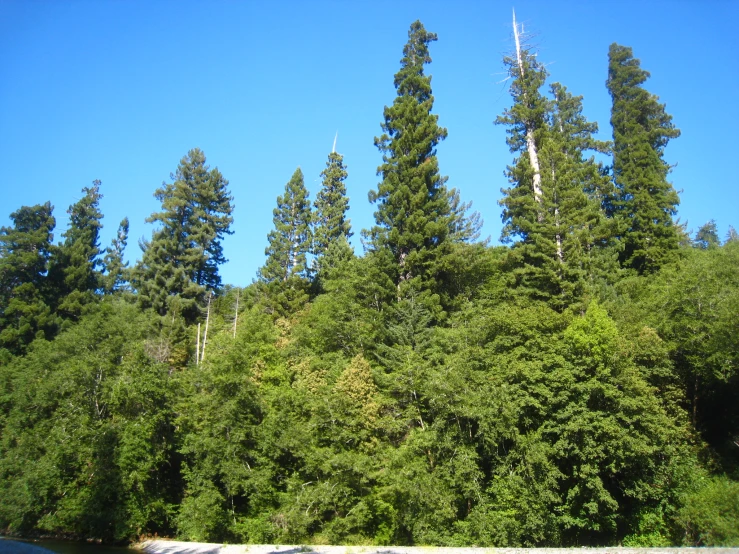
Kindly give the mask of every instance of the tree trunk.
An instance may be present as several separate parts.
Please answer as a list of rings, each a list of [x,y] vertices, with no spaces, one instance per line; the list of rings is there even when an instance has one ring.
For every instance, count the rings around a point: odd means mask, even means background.
[[[533,191],[535,200],[539,206],[539,210],[537,216],[537,220],[540,224],[543,220],[543,212],[541,209],[542,201],[541,174],[537,148],[535,143],[534,134],[534,130],[530,123],[524,122],[526,130],[526,137],[527,149],[531,165],[534,171],[533,180]],[[513,28],[516,50],[517,62],[521,78],[524,78],[524,68],[522,63],[520,42],[517,24],[515,18],[515,9],[513,12]]]

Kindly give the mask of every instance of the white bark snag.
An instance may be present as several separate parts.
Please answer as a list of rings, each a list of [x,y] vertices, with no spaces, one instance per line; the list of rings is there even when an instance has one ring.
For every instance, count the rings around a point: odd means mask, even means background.
[[[527,148],[531,165],[534,171],[533,180],[533,189],[535,201],[541,208],[542,202],[541,175],[537,149],[534,138],[534,130],[532,126],[529,122],[524,122],[526,130],[526,136]],[[513,12],[513,29],[516,49],[517,63],[521,78],[524,78],[524,67],[522,63],[520,42],[517,24],[515,18],[515,9]],[[537,221],[541,223],[543,220],[543,213],[541,209],[537,213]],[[526,100],[525,95],[524,91],[524,100]]]
[[[196,350],[196,365],[199,365],[200,361],[200,343],[201,329],[201,325],[202,324],[198,323],[197,331]]]
[[[237,323],[238,315],[239,299],[240,293],[240,289],[238,292],[237,290],[237,295],[235,311],[233,329],[233,337],[235,340],[236,334]]]
[[[206,320],[203,341],[201,356],[200,361],[203,362],[206,348],[208,328],[209,326],[209,319],[211,299],[212,294],[209,293]]]
[[[560,221],[558,203],[558,198],[555,191],[554,196],[554,203],[555,207],[554,212],[555,220],[556,236],[555,234],[556,242],[556,250],[557,258],[560,264],[564,263],[563,262],[562,239],[560,231]],[[552,166],[552,186],[555,187],[556,185],[556,176],[553,164]]]

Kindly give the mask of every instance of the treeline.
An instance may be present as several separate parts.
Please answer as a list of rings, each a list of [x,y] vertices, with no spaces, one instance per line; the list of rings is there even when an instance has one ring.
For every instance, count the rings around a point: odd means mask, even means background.
[[[69,210],[69,228],[56,245],[51,204],[19,208],[0,234],[0,530],[15,535],[47,534],[121,542],[153,534],[196,540],[268,543],[416,544],[500,546],[615,545],[739,545],[739,241],[733,229],[723,242],[711,221],[692,238],[673,220],[679,201],[663,151],[679,133],[663,104],[643,87],[649,75],[627,47],[611,45],[607,86],[612,98],[613,142],[596,140],[597,125],[583,117],[582,98],[553,82],[514,24],[516,52],[506,60],[513,102],[497,120],[507,128],[512,159],[502,201],[505,247],[479,242],[481,221],[440,173],[435,147],[448,135],[433,112],[429,46],[437,38],[418,22],[412,25],[394,81],[398,96],[383,114],[378,188],[370,192],[377,225],[362,232],[364,255],[352,252],[344,157],[331,151],[316,200],[311,203],[299,168],[278,198],[264,264],[256,281],[244,289],[223,285],[218,272],[234,209],[227,181],[196,148],[183,157],[170,182],[154,192],[163,208],[148,219],[157,226],[135,266],[124,263],[129,221],[124,219],[110,247],[100,248],[100,183],[96,181]]]

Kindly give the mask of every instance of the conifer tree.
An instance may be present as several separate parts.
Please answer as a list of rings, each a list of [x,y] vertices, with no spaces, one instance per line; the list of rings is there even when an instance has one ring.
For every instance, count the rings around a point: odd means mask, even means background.
[[[607,255],[601,250],[610,245],[612,230],[608,227],[602,205],[610,190],[610,182],[601,166],[587,152],[608,152],[608,145],[593,138],[598,126],[582,116],[582,97],[575,97],[557,82],[550,87],[551,98],[541,93],[548,74],[533,52],[521,46],[514,19],[517,52],[504,60],[512,80],[511,91],[514,102],[495,122],[508,126],[508,144],[512,152],[518,156],[506,171],[512,187],[503,190],[503,241],[515,241],[509,260],[517,285],[528,294],[551,302],[554,307],[562,308],[581,298],[585,287],[607,265]]]
[[[47,201],[44,205],[25,206],[9,215],[14,227],[0,227],[0,350],[4,348],[13,353],[20,354],[36,336],[50,337],[55,328],[56,322],[49,305],[47,275],[48,266],[51,255],[55,219],[52,214],[54,208]]]
[[[369,192],[370,201],[377,204],[375,215],[376,224],[368,234],[370,248],[375,251],[387,250],[391,265],[385,268],[388,275],[397,287],[399,298],[403,287],[409,284],[416,288],[433,290],[437,263],[448,243],[448,236],[454,224],[450,206],[449,192],[444,185],[446,178],[440,175],[435,147],[447,137],[447,130],[437,125],[438,116],[431,113],[434,99],[431,87],[431,77],[424,74],[424,66],[431,62],[428,45],[437,39],[436,34],[427,32],[419,20],[411,25],[401,61],[401,68],[395,75],[394,82],[397,94],[392,106],[384,108],[383,134],[375,139],[375,144],[383,154],[383,164],[378,167],[378,173],[382,178],[377,190]]]
[[[127,245],[129,228],[129,221],[127,217],[124,217],[120,224],[116,235],[112,241],[110,246],[106,249],[106,253],[103,262],[105,272],[104,279],[104,291],[108,294],[124,289],[128,280],[128,262],[124,262],[123,257],[125,249]]]
[[[314,203],[315,211],[313,218],[313,253],[316,257],[315,264],[319,270],[324,264],[324,258],[347,255],[346,247],[350,248],[347,241],[352,235],[350,220],[345,216],[349,207],[349,203],[344,182],[348,174],[344,165],[342,155],[333,151],[329,154],[326,168],[322,172],[322,187],[318,194]],[[335,265],[332,260],[325,260],[329,266]]]
[[[99,180],[95,180],[91,187],[83,187],[84,196],[77,202],[69,207],[67,212],[69,216],[69,227],[63,234],[64,242],[57,247],[51,260],[50,277],[56,290],[59,314],[63,317],[75,320],[79,318],[85,305],[95,301],[97,291],[102,287],[102,282],[99,238],[103,215],[99,208],[99,203],[102,198]]]
[[[228,182],[216,168],[211,170],[206,163],[206,157],[200,149],[195,148],[182,158],[176,172],[171,175],[172,183],[164,183],[155,193],[155,197],[162,202],[162,211],[152,214],[146,221],[160,224],[159,228],[154,232],[151,241],[142,241],[143,257],[134,273],[134,285],[144,306],[153,308],[163,315],[174,300],[182,314],[191,319],[197,316],[197,304],[202,298],[206,289],[217,290],[222,286],[217,266],[225,262],[221,241],[226,234],[231,234],[233,199],[228,190]]]
[[[701,226],[697,232],[694,242],[694,246],[703,249],[709,249],[717,247],[721,244],[719,239],[717,225],[714,219]]]
[[[633,57],[633,49],[613,43],[609,50],[609,72],[606,84],[612,98],[611,124],[613,128],[614,146],[613,170],[617,193],[613,209],[626,228],[623,238],[624,248],[619,258],[623,267],[632,268],[641,273],[655,272],[660,266],[674,258],[680,242],[681,232],[671,217],[676,214],[679,201],[678,193],[666,179],[671,167],[663,159],[664,151],[670,139],[678,137],[681,133],[673,124],[671,115],[666,113],[664,104],[660,104],[658,98],[641,87],[651,74],[641,68],[639,60]]]
[[[273,211],[274,230],[269,233],[268,238],[269,243],[265,251],[268,260],[260,271],[261,276],[266,282],[287,281],[292,277],[308,277],[307,255],[311,249],[312,235],[310,227],[311,219],[311,208],[301,169],[297,168],[291,178],[286,185],[285,193],[277,198],[277,206]]]

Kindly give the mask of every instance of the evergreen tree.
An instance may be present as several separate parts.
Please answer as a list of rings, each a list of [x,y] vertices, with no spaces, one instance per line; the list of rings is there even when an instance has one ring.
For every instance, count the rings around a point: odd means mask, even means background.
[[[116,235],[107,249],[103,262],[105,272],[104,279],[104,289],[107,294],[126,289],[128,278],[128,262],[123,261],[124,252],[128,242],[129,221],[127,217],[124,217],[120,224]]]
[[[95,302],[97,291],[102,287],[102,276],[99,268],[102,263],[100,259],[99,233],[102,226],[101,220],[103,215],[99,208],[99,203],[102,197],[99,180],[94,180],[92,186],[81,189],[85,195],[77,202],[69,207],[67,212],[69,216],[69,227],[63,234],[64,242],[57,247],[51,260],[50,277],[56,290],[58,306],[57,311],[63,317],[75,320],[79,318],[85,305]]]
[[[25,206],[9,215],[14,227],[0,227],[0,349],[4,348],[19,355],[36,336],[49,337],[55,328],[56,321],[49,305],[47,275],[48,266],[51,255],[55,219],[52,214],[54,208],[47,201],[44,205]]]
[[[610,232],[601,206],[609,191],[609,182],[602,167],[591,157],[585,157],[588,151],[606,152],[608,145],[593,138],[598,126],[586,120],[582,113],[582,97],[575,97],[559,82],[550,86],[551,99],[542,94],[541,89],[547,77],[547,71],[531,51],[521,47],[516,27],[517,55],[504,60],[512,80],[511,91],[514,102],[495,122],[508,126],[508,144],[512,152],[518,156],[506,171],[512,187],[503,190],[503,241],[515,241],[508,263],[518,286],[527,294],[549,301],[561,308],[581,298],[587,285],[608,263],[601,248],[610,245]]]
[[[173,300],[188,320],[197,316],[197,302],[201,300],[206,289],[217,290],[222,286],[217,267],[226,261],[223,255],[221,241],[226,234],[231,234],[233,199],[228,190],[228,182],[216,168],[211,170],[202,151],[195,148],[182,158],[176,172],[171,176],[173,183],[166,183],[155,192],[155,197],[162,202],[162,211],[152,214],[146,221],[161,224],[153,234],[152,241],[142,241],[143,257],[134,273],[134,284],[142,304],[146,307],[152,307],[162,315],[166,313]]]
[[[292,277],[308,277],[307,255],[310,251],[312,234],[310,229],[311,217],[310,205],[302,171],[298,168],[286,185],[285,193],[277,198],[277,206],[273,211],[273,220],[275,228],[268,235],[269,246],[264,250],[268,260],[260,271],[262,279],[268,282],[282,281],[286,282]]]
[[[720,239],[719,239],[717,226],[715,220],[711,220],[700,227],[696,234],[695,240],[693,242],[694,246],[703,249],[714,248],[720,246]]]
[[[619,258],[623,267],[633,268],[640,273],[652,273],[675,256],[681,237],[680,228],[673,221],[679,202],[678,194],[666,178],[671,168],[663,159],[664,151],[670,139],[678,137],[680,133],[658,98],[644,89],[642,85],[651,75],[640,67],[639,59],[634,59],[632,49],[613,43],[609,50],[609,72],[606,84],[612,98],[611,124],[613,128],[614,146],[613,170],[617,193],[614,205],[615,214],[622,220],[626,230],[623,237],[624,249]]]
[[[405,285],[410,284],[415,288],[433,290],[438,261],[445,249],[453,222],[448,191],[444,185],[446,178],[439,174],[436,147],[447,135],[447,130],[437,125],[438,116],[431,113],[434,99],[431,87],[431,77],[424,74],[424,65],[431,62],[428,45],[437,39],[436,34],[427,32],[419,20],[411,25],[401,61],[401,68],[395,75],[394,84],[398,94],[391,106],[384,109],[383,135],[375,138],[375,144],[383,154],[383,164],[378,167],[378,174],[383,178],[377,189],[369,193],[370,202],[377,203],[375,214],[376,225],[368,234],[371,250],[387,250],[392,263],[385,270],[398,289],[399,297]]]
[[[315,211],[313,218],[313,252],[316,257],[315,264],[320,269],[324,264],[324,258],[336,253],[330,246],[338,241],[348,246],[346,242],[352,235],[350,220],[345,216],[349,207],[349,203],[344,182],[348,174],[344,165],[342,155],[333,151],[329,154],[326,168],[322,172],[322,187],[318,194],[314,203]],[[329,265],[333,265],[332,260],[327,260]],[[344,237],[344,241],[340,241],[340,237]]]

